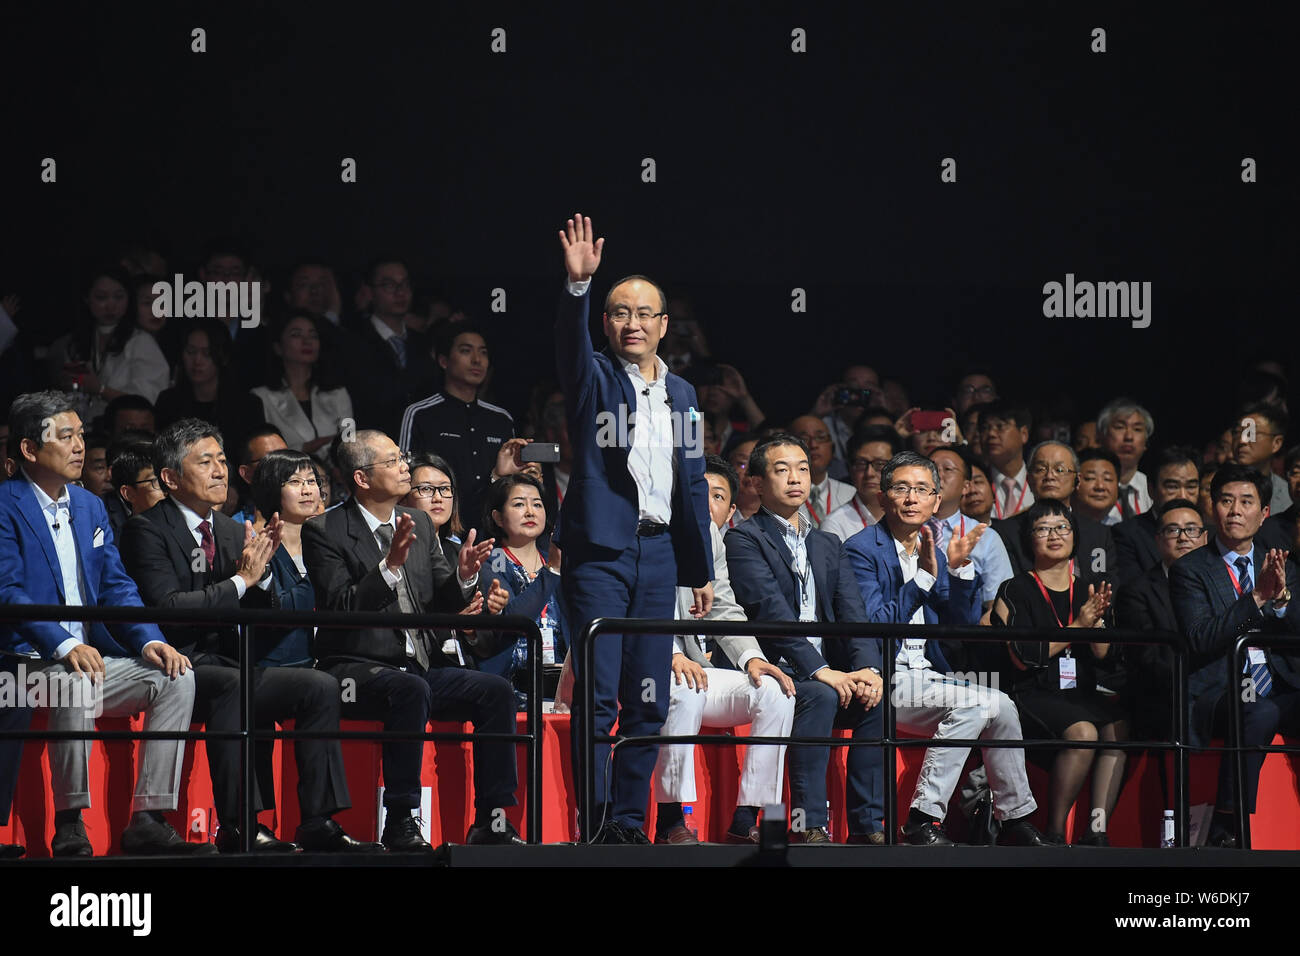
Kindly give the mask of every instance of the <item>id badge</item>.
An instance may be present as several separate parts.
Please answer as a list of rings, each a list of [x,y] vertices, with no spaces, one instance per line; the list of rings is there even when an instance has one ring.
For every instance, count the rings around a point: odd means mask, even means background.
[[[1073,689],[1077,688],[1077,661],[1071,656],[1063,656],[1059,658],[1060,689]]]
[[[556,663],[555,658],[555,631],[553,627],[549,626],[539,627],[541,637],[542,657],[542,663],[545,665],[553,665]]]

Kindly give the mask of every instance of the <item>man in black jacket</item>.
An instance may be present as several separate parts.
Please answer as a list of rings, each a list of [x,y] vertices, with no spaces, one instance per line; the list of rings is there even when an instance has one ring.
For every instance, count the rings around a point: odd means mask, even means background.
[[[1122,585],[1136,580],[1150,570],[1162,565],[1163,555],[1157,536],[1158,512],[1162,505],[1176,498],[1197,501],[1200,476],[1196,453],[1190,448],[1175,446],[1164,449],[1157,457],[1154,486],[1151,490],[1153,501],[1152,508],[1125,519],[1111,528],[1115,543],[1117,567],[1117,581]],[[1197,546],[1205,542],[1203,537]]]
[[[219,510],[226,499],[229,470],[218,430],[199,419],[183,419],[165,428],[153,445],[154,469],[170,496],[126,523],[120,548],[126,570],[136,582],[145,606],[202,610],[279,606],[268,564],[280,542],[278,514],[256,535],[249,524],[242,527]],[[205,723],[208,731],[236,731],[240,724],[239,635],[232,626],[163,625],[166,639],[194,662],[196,689],[193,721]],[[302,820],[294,839],[305,849],[324,851],[379,850],[379,846],[352,840],[330,816],[350,804],[338,740],[298,740],[294,747],[299,776],[298,790]],[[256,669],[255,727],[271,730],[276,720],[293,718],[299,731],[338,731],[341,694],[335,679],[312,669],[269,667]],[[211,739],[206,747],[220,829],[216,842],[223,853],[239,850],[240,750],[237,739]],[[257,744],[258,810],[272,806],[271,740]],[[257,851],[293,851],[294,844],[276,839],[268,827],[259,825],[252,844]],[[254,654],[260,660],[267,648]]]
[[[302,530],[303,557],[320,603],[331,610],[457,613],[472,605],[480,565],[491,551],[493,539],[477,544],[472,530],[466,538],[455,570],[449,565],[427,513],[396,505],[411,490],[409,459],[385,433],[365,429],[339,447],[339,465],[353,492],[346,504],[309,520]],[[383,720],[385,730],[423,733],[429,720],[470,720],[478,732],[514,733],[516,708],[512,685],[502,677],[454,666],[428,631],[391,628],[321,629],[314,644],[319,666],[343,683],[350,717]],[[474,743],[475,821],[467,836],[467,843],[523,843],[503,811],[516,803],[517,767],[512,743]],[[423,741],[385,743],[383,749],[385,825],[381,841],[392,851],[430,852],[411,812],[420,806]]]

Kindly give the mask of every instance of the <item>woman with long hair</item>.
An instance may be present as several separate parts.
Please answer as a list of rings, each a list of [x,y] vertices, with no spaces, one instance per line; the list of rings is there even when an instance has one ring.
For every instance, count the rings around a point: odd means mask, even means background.
[[[272,353],[270,373],[265,384],[252,389],[252,394],[260,398],[266,420],[279,428],[288,446],[306,452],[324,460],[333,439],[353,416],[352,402],[347,389],[328,381],[321,371],[323,329],[321,320],[306,310],[294,309],[271,326]]]

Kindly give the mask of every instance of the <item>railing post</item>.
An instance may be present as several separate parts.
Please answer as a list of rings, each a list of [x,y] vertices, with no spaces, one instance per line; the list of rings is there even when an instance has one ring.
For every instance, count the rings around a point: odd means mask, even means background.
[[[581,739],[583,800],[579,810],[581,838],[584,843],[590,843],[596,833],[592,828],[592,817],[595,804],[595,745],[593,729],[592,710],[594,706],[594,683],[592,679],[592,672],[594,665],[594,641],[600,630],[601,619],[595,619],[585,628],[582,652],[582,671],[577,676],[581,681],[582,708],[578,715],[581,732]],[[571,733],[577,735],[580,729],[571,727]]]
[[[251,853],[256,828],[256,797],[257,793],[256,766],[252,728],[255,713],[254,698],[255,693],[253,652],[255,624],[239,625],[240,663],[240,743],[242,798],[239,824],[240,832],[240,850],[244,853]]]
[[[1187,751],[1188,727],[1188,710],[1186,705],[1187,685],[1186,659],[1180,647],[1175,646],[1173,657],[1174,669],[1173,673],[1172,702],[1173,710],[1171,726],[1174,736],[1174,805],[1176,824],[1176,842],[1179,847],[1189,846],[1189,795],[1190,783],[1189,756]]]
[[[893,638],[882,638],[881,643],[884,650],[882,657],[882,677],[883,681],[881,706],[885,708],[883,712],[882,730],[885,737],[885,753],[884,820],[886,845],[894,845],[897,839],[898,827],[897,786],[896,771],[897,767],[896,720],[892,698],[895,675],[895,660],[892,652]]]
[[[530,646],[530,659],[531,663],[528,720],[530,738],[528,750],[528,780],[527,784],[528,810],[526,822],[529,844],[538,844],[542,843],[542,788],[541,784],[542,768],[543,727],[542,704],[542,651],[540,631],[534,626],[527,635]]]
[[[1233,643],[1228,681],[1229,705],[1229,738],[1233,749],[1224,757],[1232,760],[1235,772],[1233,790],[1235,798],[1239,845],[1243,849],[1250,849],[1249,811],[1245,797],[1245,770],[1246,756],[1243,749],[1244,743],[1242,684],[1240,677],[1243,671],[1241,653],[1247,637],[1243,635]]]

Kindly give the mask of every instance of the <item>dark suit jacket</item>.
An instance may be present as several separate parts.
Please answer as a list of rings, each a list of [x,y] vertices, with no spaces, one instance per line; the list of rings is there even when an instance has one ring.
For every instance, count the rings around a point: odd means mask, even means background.
[[[1192,746],[1204,746],[1211,738],[1214,707],[1225,692],[1240,686],[1240,674],[1229,674],[1230,665],[1226,657],[1236,638],[1250,630],[1300,632],[1300,600],[1292,599],[1282,620],[1258,609],[1250,593],[1237,594],[1217,548],[1213,543],[1186,554],[1170,567],[1169,581],[1172,604],[1181,631],[1185,634],[1189,651],[1188,678]],[[1265,651],[1274,678],[1300,690],[1300,670],[1291,658],[1274,650]],[[1255,544],[1253,580],[1258,581],[1266,550],[1257,540]],[[1287,563],[1288,586],[1295,592],[1298,587],[1294,564]]]
[[[1079,527],[1079,537],[1076,560],[1080,576],[1095,582],[1103,579],[1114,580],[1117,567],[1117,549],[1112,527],[1076,514]],[[1027,572],[1035,567],[1031,556],[1025,553],[1021,545],[1020,531],[1025,512],[1006,518],[991,521],[991,527],[1002,537],[1015,573]],[[1105,555],[1105,572],[1095,572],[1091,570],[1094,556],[1099,551]]]
[[[798,586],[791,556],[776,518],[762,509],[748,521],[730,530],[724,537],[731,583],[737,600],[749,620],[774,621],[797,621],[799,617]],[[817,619],[824,622],[868,620],[865,606],[845,548],[834,535],[813,528],[806,541],[808,560],[815,586]],[[880,638],[828,639],[823,643],[824,657],[805,637],[760,638],[760,644],[769,661],[784,659],[798,679],[808,679],[813,672],[828,664],[840,670],[851,671],[867,667],[881,668],[882,663]]]
[[[147,606],[193,610],[279,607],[276,590],[249,587],[241,601],[233,580],[244,545],[245,527],[219,511],[213,511],[212,528],[216,551],[212,568],[205,568],[202,554],[176,502],[167,497],[143,513],[131,518],[125,526],[122,543],[123,561]],[[204,653],[214,655],[233,665],[240,659],[237,628],[205,625],[167,625],[162,628],[171,643],[188,656]],[[267,637],[258,638],[259,659],[274,642]]]
[[[928,593],[921,590],[914,580],[905,583],[894,538],[883,521],[851,536],[844,546],[861,592],[869,620],[874,622],[908,624],[918,607],[922,608],[926,623],[956,626],[978,626],[982,612],[982,591],[978,574],[970,581],[952,577],[948,572],[946,554],[936,547],[937,570],[935,583]],[[926,655],[936,671],[947,674],[951,669],[937,641],[926,642]],[[897,654],[898,644],[895,640],[893,653]]]
[[[66,603],[62,574],[50,527],[38,504],[33,487],[21,473],[0,485],[0,603],[8,605],[30,604],[57,605]],[[142,601],[136,586],[124,569],[102,500],[78,486],[68,485],[72,526],[82,568],[82,602],[84,606],[141,607]],[[148,642],[165,640],[154,624],[116,623],[110,626],[96,622],[85,625],[88,642],[106,656],[138,656]],[[27,656],[34,652],[47,659],[53,658],[56,648],[70,637],[67,631],[54,621],[33,621],[0,628],[0,653],[10,650]]]
[[[303,555],[320,607],[335,610],[381,611],[399,612],[398,592],[387,584],[378,566],[384,557],[354,498],[343,505],[308,520],[302,531]],[[431,521],[425,512],[398,506],[394,515],[407,514],[414,518],[416,540],[400,573],[409,583],[416,612],[457,614],[473,596],[474,586],[462,591],[454,567],[449,564]],[[339,661],[371,661],[392,666],[407,666],[404,632],[395,628],[321,629],[315,634],[314,655],[323,666]],[[437,646],[430,646],[430,666],[446,666],[457,663],[443,656]]]
[[[423,339],[408,336],[405,368],[400,366],[393,348],[378,334],[370,318],[366,317],[357,321],[343,336],[348,362],[341,367],[352,403],[358,429],[379,429],[396,441],[400,433],[403,414],[408,406],[427,397],[434,391],[436,366]],[[471,527],[478,518],[470,516]]]
[[[1153,509],[1122,521],[1111,528],[1115,544],[1117,581],[1123,583],[1135,581],[1153,567],[1160,567],[1161,561],[1156,542],[1156,521]]]
[[[1268,548],[1279,548],[1293,552],[1297,550],[1294,545],[1297,522],[1300,518],[1300,503],[1295,503],[1285,510],[1269,517],[1265,520],[1257,538]]]
[[[557,366],[566,405],[569,435],[573,451],[573,469],[553,538],[567,553],[577,557],[586,544],[620,551],[634,544],[639,513],[637,488],[628,468],[630,436],[617,436],[618,423],[636,409],[636,395],[620,360],[606,351],[594,354],[587,322],[590,292],[578,298],[565,290],[561,296],[556,332]],[[683,437],[675,449],[676,461],[670,529],[676,560],[677,586],[702,587],[712,579],[712,557],[709,532],[708,490],[702,446],[696,441],[692,454],[688,455],[685,426],[677,433]],[[699,406],[694,388],[671,372],[664,379],[673,412],[684,419]],[[611,415],[614,434],[621,440],[609,441]]]

